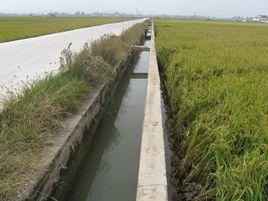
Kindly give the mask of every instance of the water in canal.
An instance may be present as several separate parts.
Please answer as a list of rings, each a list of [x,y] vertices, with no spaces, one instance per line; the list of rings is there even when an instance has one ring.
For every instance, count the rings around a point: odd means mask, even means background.
[[[144,112],[147,84],[147,77],[149,58],[149,52],[141,52],[140,58],[133,71],[126,76],[120,85],[116,95],[116,99],[111,105],[97,131],[96,137],[84,161],[67,199],[69,201],[135,201],[138,176],[141,136]],[[146,41],[145,45],[150,47],[150,41]]]

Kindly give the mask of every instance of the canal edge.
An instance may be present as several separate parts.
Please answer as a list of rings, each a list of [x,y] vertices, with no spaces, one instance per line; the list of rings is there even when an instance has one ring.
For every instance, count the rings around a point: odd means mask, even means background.
[[[156,53],[155,40],[154,25],[152,22],[151,41],[150,56],[148,74],[148,80],[146,100],[143,126],[141,148],[140,155],[139,174],[138,179],[137,194],[136,201],[167,201],[168,199],[167,181],[166,170],[165,148],[164,139],[164,134],[162,122],[161,94],[160,79],[157,61]]]

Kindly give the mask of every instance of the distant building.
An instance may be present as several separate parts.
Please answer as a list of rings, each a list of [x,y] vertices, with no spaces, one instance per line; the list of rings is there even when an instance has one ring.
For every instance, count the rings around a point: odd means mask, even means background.
[[[259,22],[264,23],[268,23],[268,16],[266,15],[261,15],[257,16],[253,18],[252,19],[253,22]]]

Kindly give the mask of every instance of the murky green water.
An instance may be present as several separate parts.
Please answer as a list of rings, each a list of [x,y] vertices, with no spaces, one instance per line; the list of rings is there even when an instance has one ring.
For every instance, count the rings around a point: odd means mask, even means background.
[[[139,60],[134,69],[134,74],[130,73],[121,83],[116,95],[116,99],[104,116],[104,119],[97,132],[96,137],[85,159],[81,169],[74,183],[71,191],[68,196],[67,200],[74,201],[135,201],[137,185],[139,164],[140,146],[143,120],[146,94],[147,82],[146,74],[148,70],[149,56],[149,52],[142,52]],[[149,46],[151,42],[147,41],[144,45]]]

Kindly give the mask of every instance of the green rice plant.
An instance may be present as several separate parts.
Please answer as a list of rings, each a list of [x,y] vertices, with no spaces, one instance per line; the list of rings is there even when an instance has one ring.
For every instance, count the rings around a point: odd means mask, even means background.
[[[175,114],[176,128],[180,133],[175,134],[181,138],[179,147],[185,151],[183,158],[178,163],[177,177],[183,181],[181,185],[185,188],[192,183],[197,183],[203,185],[203,190],[199,192],[195,199],[199,200],[211,198],[217,200],[267,200],[268,170],[268,58],[267,54],[268,48],[268,25],[233,23],[228,22],[159,20],[156,24],[158,57],[160,65],[165,69],[166,83],[172,109]]]

